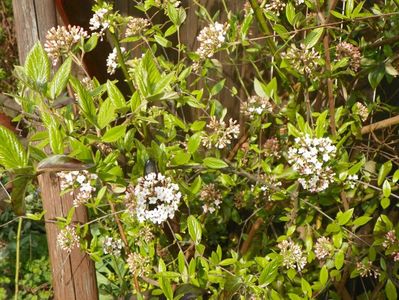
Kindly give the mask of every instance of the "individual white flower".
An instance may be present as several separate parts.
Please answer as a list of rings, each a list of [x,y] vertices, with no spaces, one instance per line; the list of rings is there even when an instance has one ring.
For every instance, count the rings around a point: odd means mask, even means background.
[[[114,48],[107,58],[106,62],[107,68],[107,73],[111,75],[113,75],[118,67],[119,66],[118,61],[117,49],[115,48]],[[125,53],[126,49],[124,47],[120,47],[122,54]]]
[[[134,211],[139,222],[149,221],[156,224],[160,224],[169,218],[173,218],[180,204],[181,196],[178,185],[173,183],[172,182],[171,178],[165,176],[160,173],[150,173],[143,177],[139,178],[137,184],[134,189],[133,192],[135,199]]]
[[[396,244],[397,243],[396,232],[395,230],[390,230],[385,234],[383,244],[381,245],[385,248],[388,248]]]
[[[381,274],[380,273],[377,268],[373,266],[372,261],[370,261],[366,259],[367,260],[365,260],[361,262],[357,262],[356,267],[357,271],[359,272],[361,277],[370,277],[379,278],[377,277]]]
[[[356,186],[357,182],[359,178],[357,174],[355,174],[347,176],[346,181],[346,186],[351,189],[354,189]]]
[[[69,253],[75,248],[79,248],[80,246],[80,239],[76,232],[76,230],[74,226],[68,225],[60,231],[57,237],[57,244],[60,249]]]
[[[329,138],[311,138],[308,134],[303,137],[299,137],[295,139],[295,143],[288,151],[288,161],[301,177],[297,180],[303,187],[303,188],[312,192],[319,192],[325,190],[334,180],[335,173],[329,164],[332,158],[334,158],[336,154],[336,147],[334,146]]]
[[[292,241],[285,240],[281,242],[276,246],[280,249],[280,254],[282,257],[282,264],[288,269],[293,268],[291,269],[296,269],[299,271],[303,270],[307,263],[307,261],[306,257],[303,252],[301,246],[297,244]]]

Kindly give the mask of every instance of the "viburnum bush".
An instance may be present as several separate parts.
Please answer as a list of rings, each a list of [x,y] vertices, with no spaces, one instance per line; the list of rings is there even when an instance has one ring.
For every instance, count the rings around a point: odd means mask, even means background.
[[[96,262],[100,292],[117,298],[133,294],[140,298],[203,299],[372,299],[397,299],[399,256],[397,198],[398,182],[397,133],[394,126],[373,132],[364,127],[399,111],[391,102],[397,93],[399,16],[398,1],[346,1],[290,0],[250,1],[237,11],[229,11],[229,1],[221,1],[221,10],[210,12],[198,1],[194,0],[189,9],[196,9],[201,27],[194,45],[183,44],[180,27],[187,22],[187,8],[178,1],[131,1],[140,17],[124,17],[107,2],[96,2],[89,32],[77,26],[60,27],[49,30],[44,46],[37,44],[29,54],[23,67],[16,67],[15,73],[19,81],[19,92],[15,97],[23,109],[19,120],[31,125],[27,143],[22,145],[10,131],[1,127],[0,163],[14,175],[14,189],[22,187],[35,177],[38,163],[56,164],[53,169],[61,180],[62,193],[75,192],[74,207],[87,206],[91,224],[60,223],[59,247],[68,253],[77,246]],[[125,81],[109,80],[102,84],[95,78],[72,76],[71,69],[83,68],[83,56],[95,48],[99,40],[109,40],[113,48],[106,62],[109,76],[121,69]],[[80,168],[67,170],[61,165],[72,160],[81,162]],[[20,207],[22,198],[15,192],[14,207]],[[155,15],[164,17],[162,23],[154,23]],[[123,83],[130,90],[122,94]],[[235,111],[224,108],[227,102]]]

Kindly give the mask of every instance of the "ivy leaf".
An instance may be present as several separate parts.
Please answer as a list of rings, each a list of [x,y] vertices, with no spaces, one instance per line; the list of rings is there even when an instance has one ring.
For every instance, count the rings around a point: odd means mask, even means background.
[[[4,166],[4,168],[9,169],[14,169],[26,167],[28,164],[28,156],[20,141],[19,140],[12,131],[0,125],[0,165]]]
[[[72,64],[72,60],[69,56],[57,71],[49,84],[49,90],[50,98],[54,100],[54,99],[58,97],[66,87],[66,86],[68,82],[71,71]]]
[[[212,169],[220,169],[228,167],[227,163],[222,160],[216,158],[210,157],[209,158],[205,158],[203,161],[203,164],[207,167],[211,168]]]
[[[46,53],[40,43],[41,42],[37,42],[28,54],[26,59],[24,69],[25,67],[25,72],[28,77],[35,82],[38,87],[44,87],[47,82],[49,81],[51,68],[49,60]]]
[[[195,244],[199,244],[201,240],[202,232],[201,224],[199,222],[193,215],[190,215],[187,220],[187,224],[190,237],[195,243]]]

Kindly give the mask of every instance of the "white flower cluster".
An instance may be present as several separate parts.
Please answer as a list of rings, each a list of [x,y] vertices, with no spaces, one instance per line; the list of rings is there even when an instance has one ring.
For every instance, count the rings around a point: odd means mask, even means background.
[[[295,44],[292,44],[290,48],[284,53],[282,53],[282,57],[287,60],[293,69],[297,71],[301,74],[306,75],[312,77],[314,72],[318,67],[317,61],[320,57],[319,53],[313,48],[309,49],[303,44],[300,45],[300,48],[297,48]]]
[[[149,266],[149,262],[147,258],[143,256],[139,253],[133,252],[134,253],[130,253],[127,259],[127,263],[129,268],[129,271],[135,276],[140,277],[146,274],[147,270]]]
[[[278,16],[279,16],[281,11],[283,11],[286,5],[285,1],[279,0],[271,0],[265,5],[265,9],[268,11],[272,12]]]
[[[252,119],[257,115],[261,115],[266,112],[271,113],[273,109],[273,107],[270,101],[266,98],[255,95],[249,98],[246,102],[242,103],[241,108],[241,113],[242,113],[246,116]]]
[[[95,9],[95,12],[92,17],[89,21],[90,26],[90,30],[95,31],[99,31],[99,36],[102,38],[107,28],[108,29],[110,26],[110,22],[108,19],[109,14],[112,12],[112,6],[108,4],[105,3],[104,5]]]
[[[220,208],[220,206],[222,202],[222,196],[220,192],[215,186],[213,183],[212,183],[205,185],[202,189],[200,195],[200,200],[204,202],[203,206],[202,206],[204,213],[208,212],[212,214],[213,213]]]
[[[123,245],[122,240],[118,239],[119,240],[116,240],[111,237],[108,236],[104,238],[103,245],[103,253],[106,254],[111,254],[115,256],[119,256],[121,252]]]
[[[316,243],[314,247],[314,252],[316,256],[319,260],[322,260],[330,256],[330,253],[333,248],[333,246],[329,238],[323,236],[319,238],[318,238]]]
[[[361,58],[361,54],[359,48],[347,42],[340,42],[336,47],[336,52],[338,60],[346,57],[349,58],[349,66],[355,73],[360,68]]]
[[[375,267],[373,265],[371,261],[367,260],[361,262],[357,262],[356,267],[357,271],[359,272],[361,277],[371,277],[378,278],[378,277],[380,274],[379,270]]]
[[[228,127],[223,120],[218,120],[213,116],[212,116],[209,123],[206,127],[211,130],[211,134],[205,134],[202,138],[202,145],[210,149],[214,146],[219,149],[224,149],[227,145],[231,144],[232,140],[238,138],[240,131],[240,127],[236,120],[230,118]]]
[[[130,18],[127,24],[126,33],[126,37],[141,35],[150,25],[150,23],[148,19],[140,18]]]
[[[139,222],[149,221],[156,224],[160,224],[169,218],[173,218],[175,213],[178,209],[181,198],[181,193],[179,192],[179,188],[177,184],[172,183],[171,178],[165,176],[160,173],[150,173],[143,177],[139,178],[137,184],[134,189],[133,193],[136,199],[135,210],[136,215]]]
[[[357,182],[359,178],[357,174],[355,174],[347,176],[346,181],[346,186],[350,189],[354,189],[356,186]]]
[[[389,248],[393,246],[397,243],[396,232],[395,230],[391,230],[387,232],[384,237],[384,242],[383,240],[382,246],[385,248]]]
[[[181,1],[179,0],[154,0],[155,4],[159,7],[164,7],[162,8],[167,9],[168,4],[170,4],[177,8],[181,5]]]
[[[109,75],[113,75],[118,67],[118,63],[117,61],[118,59],[117,54],[117,50],[118,49],[114,48],[107,58],[106,62],[107,68],[107,72]],[[124,47],[120,47],[122,54],[126,52],[126,50]]]
[[[356,111],[362,121],[365,122],[367,119],[369,115],[369,111],[367,107],[363,104],[359,102],[357,102],[355,103],[356,109]]]
[[[312,192],[319,192],[327,189],[330,183],[334,182],[335,173],[329,165],[330,160],[336,156],[336,147],[334,146],[329,138],[313,138],[306,134],[304,137],[299,137],[295,139],[295,145],[289,148],[288,153],[288,161],[292,166],[294,170],[298,172],[301,177],[297,180],[302,184],[303,188]]]
[[[78,26],[73,26],[69,25],[67,26],[60,26],[54,27],[49,30],[46,35],[46,40],[44,45],[44,49],[48,54],[54,65],[56,65],[59,59],[62,55],[66,55],[72,50],[75,45],[88,36],[88,33],[82,28]]]
[[[70,194],[73,194],[76,188],[75,196],[73,202],[74,207],[79,207],[77,206],[84,205],[92,196],[92,195],[96,190],[95,185],[92,181],[97,179],[97,174],[92,174],[85,170],[82,171],[58,172],[57,175],[60,179],[60,184],[61,190],[65,191],[66,190],[70,190]]]
[[[204,60],[207,58],[211,58],[219,48],[221,48],[223,43],[225,42],[225,37],[227,29],[226,25],[216,22],[215,23],[203,28],[198,35],[197,39],[200,43],[200,47],[195,52],[200,56],[200,60]]]
[[[79,248],[80,246],[80,239],[76,232],[76,230],[74,226],[68,225],[60,231],[57,237],[57,244],[60,249],[69,253],[75,248]]]
[[[302,250],[301,246],[297,244],[292,241],[285,240],[281,242],[276,246],[280,249],[280,256],[281,254],[283,260],[282,263],[287,269],[296,269],[299,271],[303,270],[307,263],[307,259]]]

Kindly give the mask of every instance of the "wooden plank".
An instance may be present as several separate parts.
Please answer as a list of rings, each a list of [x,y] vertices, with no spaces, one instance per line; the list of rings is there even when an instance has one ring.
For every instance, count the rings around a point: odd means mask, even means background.
[[[55,5],[54,0],[34,0],[35,10],[39,39],[44,44],[46,34],[48,30],[57,25],[57,19]]]
[[[59,248],[57,244],[57,237],[60,231],[54,221],[58,216],[66,216],[73,205],[73,195],[67,194],[60,196],[59,180],[54,173],[44,173],[38,177],[43,203],[43,208],[46,212],[45,217],[47,237],[53,277],[54,298],[61,300],[65,299],[72,300],[77,300],[81,299],[94,300],[98,299],[97,285],[95,276],[93,276],[94,264],[87,254],[76,248],[69,254]],[[74,216],[72,220],[72,224],[82,224],[87,222],[87,209],[83,206],[76,208]]]
[[[36,19],[35,10],[34,0],[13,0],[13,11],[15,22],[15,29],[18,43],[17,41],[20,64],[24,63],[26,56],[36,41],[39,40],[39,36]]]

